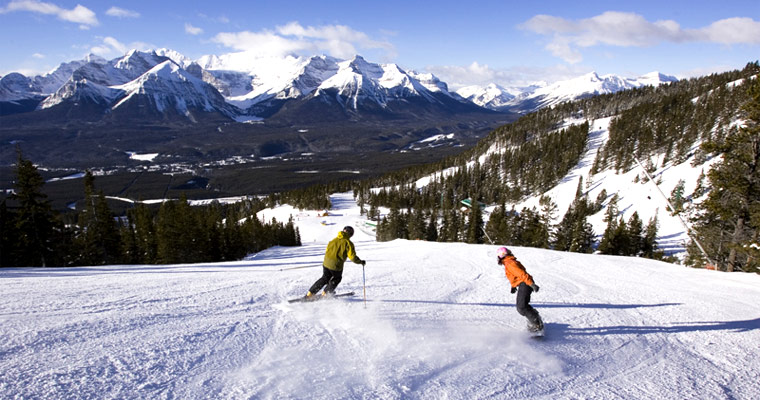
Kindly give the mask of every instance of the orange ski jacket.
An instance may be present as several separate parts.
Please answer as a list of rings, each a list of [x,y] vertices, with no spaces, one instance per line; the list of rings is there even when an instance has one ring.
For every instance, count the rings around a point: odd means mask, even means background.
[[[524,283],[529,286],[533,285],[534,283],[532,276],[528,274],[524,266],[518,261],[514,255],[507,255],[501,262],[505,268],[505,273],[512,287],[516,287],[520,285],[520,283]]]

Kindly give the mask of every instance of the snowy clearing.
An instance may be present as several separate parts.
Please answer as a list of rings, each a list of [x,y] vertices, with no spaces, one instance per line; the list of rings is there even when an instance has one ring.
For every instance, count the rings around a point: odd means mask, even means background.
[[[127,155],[128,153],[130,159],[134,160],[143,161],[147,161],[151,162],[160,154],[158,153],[150,153],[140,154],[133,152],[127,152]]]
[[[0,271],[4,300],[0,307],[0,398],[176,398],[443,399],[522,398],[531,399],[626,398],[649,399],[760,399],[760,302],[760,276],[692,269],[645,259],[578,254],[526,248],[512,249],[541,287],[532,302],[547,323],[545,340],[527,338],[524,318],[518,315],[502,268],[495,263],[495,246],[396,240],[381,244],[359,229],[354,238],[358,255],[366,260],[366,304],[363,300],[362,267],[348,263],[338,292],[357,291],[351,299],[289,305],[285,300],[302,295],[319,276],[324,246],[343,227],[362,220],[350,194],[335,195],[329,217],[285,207],[262,212],[259,217],[283,220],[293,213],[305,246],[270,249],[238,262],[209,264],[109,266],[62,269],[8,269]]]

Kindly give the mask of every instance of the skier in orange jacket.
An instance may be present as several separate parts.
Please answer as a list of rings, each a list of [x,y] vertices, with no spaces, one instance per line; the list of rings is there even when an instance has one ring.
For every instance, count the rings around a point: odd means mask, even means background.
[[[543,323],[539,314],[530,304],[530,297],[532,292],[538,292],[539,286],[535,284],[532,276],[528,274],[525,268],[516,258],[508,248],[502,247],[497,250],[498,263],[504,266],[506,275],[511,284],[511,293],[517,292],[517,297],[516,306],[518,313],[528,319],[528,329],[532,332],[539,332],[543,330]]]

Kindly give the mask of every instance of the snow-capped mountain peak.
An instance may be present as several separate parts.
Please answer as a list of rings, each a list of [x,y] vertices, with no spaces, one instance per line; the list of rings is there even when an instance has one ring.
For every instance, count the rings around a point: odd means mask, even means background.
[[[677,78],[654,72],[639,78],[624,78],[612,74],[600,76],[594,71],[575,78],[540,87],[531,92],[518,96],[510,102],[510,106],[515,108],[519,111],[528,112],[544,107],[551,106],[564,102],[601,94],[607,94],[629,89],[650,85],[655,85],[676,81]]]
[[[408,71],[409,75],[415,79],[428,90],[432,92],[438,92],[448,94],[450,95],[447,84],[431,73],[417,73],[413,71]]]
[[[339,67],[336,59],[325,56],[314,56],[309,58],[305,61],[295,77],[284,89],[280,91],[281,94],[280,98],[284,97],[291,98],[307,95],[317,89],[319,85],[331,76],[337,73]]]
[[[189,117],[191,110],[199,110],[207,112],[218,111],[232,117],[231,108],[224,101],[221,95],[210,85],[192,74],[173,61],[168,59],[154,67],[136,79],[123,85],[112,87],[112,89],[123,91],[124,95],[111,109],[116,110],[138,97],[142,97],[140,101],[146,102],[152,106],[160,113],[172,110]]]
[[[116,60],[113,64],[114,68],[132,73],[136,77],[155,66],[169,59],[168,57],[159,55],[155,52],[148,53],[135,50],[132,50],[123,57]]]
[[[508,90],[496,84],[492,83],[484,87],[475,85],[473,86],[467,86],[459,89],[456,93],[468,100],[483,107],[498,110],[503,109],[515,96]]]
[[[382,69],[379,65],[367,62],[363,57],[359,55],[355,55],[354,58],[345,62],[341,63],[342,69],[349,69],[355,73],[362,74],[373,74],[381,73]]]
[[[156,55],[168,58],[175,62],[177,64],[184,68],[188,68],[190,66],[195,63],[193,60],[178,52],[170,49],[165,48],[155,50]]]
[[[658,85],[670,83],[678,81],[678,78],[670,75],[667,75],[657,71],[654,71],[647,74],[643,75],[635,80],[644,85],[658,86]]]

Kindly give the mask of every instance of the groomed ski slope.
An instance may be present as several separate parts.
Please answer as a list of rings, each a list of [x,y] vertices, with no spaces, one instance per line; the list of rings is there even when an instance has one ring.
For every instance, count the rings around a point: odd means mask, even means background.
[[[547,324],[544,341],[527,338],[524,319],[516,313],[506,280],[494,257],[496,246],[404,241],[378,243],[359,229],[354,238],[358,255],[366,260],[366,305],[363,300],[362,267],[348,263],[339,291],[357,291],[352,299],[288,305],[286,299],[302,295],[318,276],[325,244],[345,225],[353,224],[361,218],[350,194],[338,194],[329,217],[316,217],[316,211],[297,211],[284,207],[260,213],[266,219],[294,213],[305,245],[299,248],[273,248],[239,262],[195,265],[89,267],[65,269],[8,269],[0,271],[3,300],[0,304],[0,398],[58,398],[373,399],[755,399],[760,398],[760,275],[696,270],[644,259],[578,254],[526,248],[512,249],[542,288],[532,299]]]

